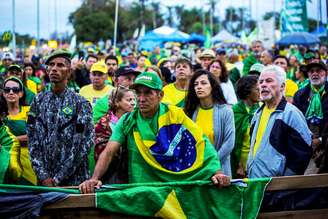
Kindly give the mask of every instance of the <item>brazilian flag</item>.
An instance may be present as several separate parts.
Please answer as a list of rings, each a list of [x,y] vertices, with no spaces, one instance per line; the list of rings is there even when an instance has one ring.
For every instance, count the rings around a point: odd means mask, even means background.
[[[256,218],[259,211],[265,188],[270,179],[265,178],[246,181],[246,186],[239,186],[233,185],[219,190],[208,181],[175,182],[165,183],[153,183],[133,184],[110,186],[110,189],[102,191],[96,192],[96,207],[115,213],[120,213],[137,216],[157,217],[169,219],[200,218],[223,218],[227,219],[244,218]]]
[[[246,187],[232,186],[219,190],[208,180],[216,171],[220,169],[220,165],[216,150],[197,125],[185,115],[182,109],[171,105],[161,103],[157,113],[152,120],[143,119],[138,109],[122,117],[115,129],[111,140],[116,141],[117,132],[123,132],[126,137],[129,156],[128,165],[129,184],[110,186],[110,190],[97,192],[96,197],[97,207],[111,211],[131,215],[160,217],[165,218],[255,218],[259,209],[265,187],[269,179],[245,182]]]
[[[0,146],[1,144],[0,151],[0,184],[1,182],[2,184],[7,173],[8,174],[12,177],[17,179],[21,176],[22,172],[21,168],[19,164],[19,153],[20,147],[18,139],[10,132],[9,128],[2,123],[2,121],[0,121]]]
[[[115,138],[118,132],[122,132],[127,139],[128,155],[128,174],[130,183],[153,182],[192,181],[193,180],[205,180],[210,179],[213,174],[221,168],[217,153],[214,147],[200,129],[190,118],[186,116],[182,109],[178,107],[161,103],[156,115],[151,119],[147,119],[143,118],[138,109],[122,117],[118,123],[110,140],[117,141]]]

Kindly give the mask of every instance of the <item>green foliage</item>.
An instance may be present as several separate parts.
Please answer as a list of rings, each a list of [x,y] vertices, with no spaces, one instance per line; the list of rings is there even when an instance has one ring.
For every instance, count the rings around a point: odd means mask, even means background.
[[[21,47],[24,48],[30,45],[33,38],[29,35],[28,34],[22,35],[16,33],[16,43],[17,47]],[[2,37],[0,39],[0,47],[5,47],[9,45],[12,40],[12,35],[10,31],[6,31],[2,33],[0,33],[0,34]],[[9,32],[10,36],[8,34]]]
[[[115,6],[115,1],[103,0],[96,3],[95,5],[93,1],[85,1],[82,6],[70,15],[69,20],[72,24],[75,30],[75,32],[78,41],[87,41],[96,42],[102,39],[102,40],[113,39],[114,32]],[[158,13],[158,8],[154,8],[157,12],[155,15],[153,7],[145,7],[144,10],[142,6],[136,2],[134,2],[128,6],[119,5],[118,24],[118,41],[121,41],[131,39],[133,33],[136,28],[141,28],[143,22],[148,30],[153,28],[154,23],[159,26],[163,24],[162,14]]]
[[[195,8],[193,8],[189,10],[182,10],[182,12],[180,16],[180,23],[178,27],[178,29],[184,32],[190,33],[194,32],[200,34],[202,34],[203,27],[202,26],[202,14],[201,9]]]

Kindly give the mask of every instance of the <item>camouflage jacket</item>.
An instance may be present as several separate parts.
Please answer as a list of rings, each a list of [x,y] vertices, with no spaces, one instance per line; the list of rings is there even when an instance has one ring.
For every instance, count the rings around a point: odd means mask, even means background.
[[[88,168],[88,152],[93,144],[94,134],[94,130],[92,118],[92,108],[88,101],[73,91],[66,88],[65,91],[58,95],[50,91],[46,91],[42,92],[35,97],[30,107],[30,111],[28,117],[27,130],[29,141],[29,149],[32,166],[40,181],[49,178],[53,178],[57,185],[77,185],[89,177]]]

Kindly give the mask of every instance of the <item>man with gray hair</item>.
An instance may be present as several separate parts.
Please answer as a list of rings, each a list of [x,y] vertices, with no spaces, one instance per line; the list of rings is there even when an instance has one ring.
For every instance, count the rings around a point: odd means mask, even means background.
[[[283,94],[286,82],[286,75],[283,69],[279,66],[269,65],[263,69],[260,75],[259,80],[260,97],[264,104],[257,110],[251,122],[250,137],[251,135],[251,146],[247,164],[247,174],[249,178],[285,176],[292,175],[302,175],[307,167],[312,155],[311,142],[311,133],[308,127],[305,119],[302,113],[293,105],[287,102]]]
[[[243,75],[248,75],[250,69],[253,64],[261,62],[260,61],[261,53],[262,53],[264,49],[262,41],[258,40],[253,40],[255,41],[252,41],[250,49],[251,51],[247,58],[244,59],[243,64],[243,71],[242,69]]]

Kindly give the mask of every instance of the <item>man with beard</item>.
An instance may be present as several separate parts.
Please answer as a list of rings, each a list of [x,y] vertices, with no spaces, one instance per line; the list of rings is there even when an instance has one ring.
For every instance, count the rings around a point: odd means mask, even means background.
[[[307,121],[309,127],[313,134],[312,145],[314,152],[313,159],[308,168],[306,173],[317,173],[319,168],[320,168],[319,172],[328,172],[328,158],[326,154],[327,148],[324,147],[327,143],[328,127],[328,94],[327,96],[328,88],[328,82],[326,81],[327,75],[327,68],[324,63],[311,63],[306,66],[307,75],[308,74],[310,83],[300,90],[295,94],[294,103],[295,106],[302,111]]]
[[[51,84],[51,90],[39,93],[33,100],[28,114],[27,131],[29,142],[29,150],[32,166],[37,176],[39,185],[48,186],[64,186],[77,185],[85,180],[89,178],[88,157],[88,153],[91,145],[93,145],[94,133],[94,129],[92,121],[92,111],[90,103],[83,97],[66,87],[71,73],[71,54],[64,50],[56,50],[46,59],[47,70]]]
[[[259,78],[260,99],[265,103],[256,111],[252,120],[250,129],[251,143],[247,164],[247,174],[249,178],[286,176],[291,175],[302,175],[307,167],[312,155],[311,140],[311,133],[307,125],[303,113],[293,105],[287,102],[283,95],[286,82],[286,75],[283,69],[278,66],[269,65],[263,69]]]
[[[264,49],[262,41],[258,40],[256,40],[251,43],[251,52],[249,56],[243,61],[243,75],[248,75],[248,73],[252,65],[256,63],[260,62],[261,53],[262,53]]]
[[[106,57],[105,62],[107,66],[108,70],[108,79],[107,79],[109,83],[109,84],[113,86],[114,85],[113,82],[113,78],[118,68],[118,61],[117,57],[113,55],[110,55]]]

